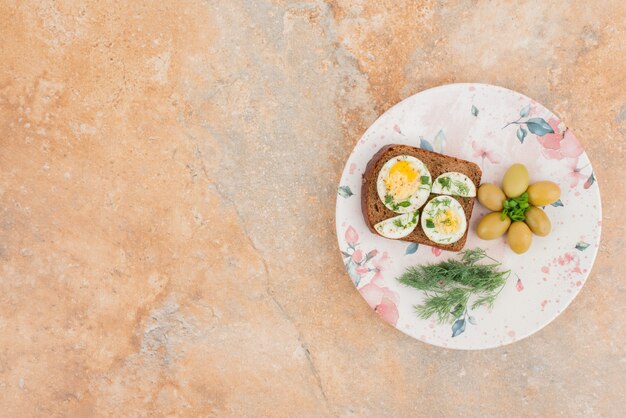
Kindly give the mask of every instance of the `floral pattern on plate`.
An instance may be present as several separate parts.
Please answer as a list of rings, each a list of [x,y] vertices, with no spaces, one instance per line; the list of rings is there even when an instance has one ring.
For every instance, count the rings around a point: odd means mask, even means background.
[[[345,166],[338,190],[336,210],[336,230],[346,270],[356,287],[372,309],[387,322],[414,338],[438,346],[460,349],[481,349],[501,346],[531,335],[557,317],[575,297],[587,279],[599,246],[601,223],[600,194],[590,161],[575,136],[558,117],[528,97],[500,87],[478,84],[452,84],[430,89],[405,99],[378,118],[358,142]],[[434,319],[422,320],[415,315],[414,308],[424,297],[418,290],[405,287],[395,280],[409,265],[442,261],[457,254],[426,246],[386,239],[370,232],[365,224],[361,210],[361,177],[367,163],[380,148],[388,144],[405,144],[439,152],[478,163],[483,171],[483,182],[498,182],[510,164],[517,162],[527,165],[532,181],[551,180],[559,184],[562,192],[560,200],[544,208],[553,223],[553,232],[547,237],[533,236],[533,244],[528,252],[520,256],[509,250],[505,238],[484,242],[475,235],[475,225],[488,211],[477,203],[472,214],[466,248],[483,248],[512,272],[491,310],[485,307],[462,313],[451,323],[439,324]]]

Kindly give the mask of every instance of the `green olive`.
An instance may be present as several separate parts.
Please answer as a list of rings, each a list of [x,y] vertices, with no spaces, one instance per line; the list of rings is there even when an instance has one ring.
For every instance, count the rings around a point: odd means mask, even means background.
[[[494,184],[488,183],[483,183],[479,188],[477,192],[477,197],[479,201],[484,207],[493,211],[501,211],[503,208],[503,202],[505,201],[506,197],[503,191],[499,187]]]
[[[514,164],[509,167],[504,176],[502,182],[503,190],[507,197],[512,198],[517,197],[524,193],[528,187],[529,175],[525,166],[521,164]]]
[[[525,222],[533,233],[539,236],[546,236],[550,233],[551,229],[551,223],[548,217],[545,212],[541,209],[534,206],[530,206],[525,214]]]
[[[549,181],[542,181],[531,184],[528,188],[529,204],[537,206],[543,206],[548,205],[557,201],[560,197],[560,187],[556,183]]]
[[[518,254],[521,254],[527,251],[531,244],[532,240],[532,234],[530,229],[525,222],[517,221],[512,223],[509,229],[508,234],[508,242],[511,249]]]
[[[482,218],[477,226],[477,234],[481,239],[490,240],[500,237],[507,231],[511,222],[510,218],[508,216],[502,221],[500,212],[492,212]]]

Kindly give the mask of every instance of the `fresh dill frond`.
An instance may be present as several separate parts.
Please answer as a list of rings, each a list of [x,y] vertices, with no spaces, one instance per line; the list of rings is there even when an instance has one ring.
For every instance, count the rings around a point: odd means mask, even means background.
[[[492,309],[493,304],[495,301],[495,296],[497,296],[493,294],[489,294],[487,295],[481,296],[475,300],[472,304],[472,309],[475,309],[481,306],[485,305]]]
[[[464,315],[469,305],[473,309],[483,306],[492,307],[495,300],[510,274],[510,270],[500,271],[501,263],[489,257],[482,248],[467,249],[460,253],[461,260],[451,259],[434,264],[417,265],[408,268],[398,279],[402,284],[425,292],[425,298],[423,303],[415,307],[417,315],[421,318],[426,319],[436,315],[439,322],[450,322]],[[492,260],[491,264],[477,263],[485,259]]]
[[[446,322],[451,315],[454,319],[453,311],[457,313],[456,317],[460,316],[465,311],[469,296],[469,291],[458,288],[450,290],[451,291],[429,295],[423,305],[417,305],[415,308],[416,312],[420,318],[427,319],[434,315],[436,315],[439,322]]]
[[[473,265],[474,264],[481,259],[486,257],[486,253],[484,249],[480,248],[476,248],[474,249],[470,249],[459,252],[462,256],[462,262]]]

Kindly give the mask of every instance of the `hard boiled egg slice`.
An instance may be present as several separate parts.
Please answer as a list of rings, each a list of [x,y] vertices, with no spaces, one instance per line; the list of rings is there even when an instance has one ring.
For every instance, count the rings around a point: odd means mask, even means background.
[[[432,193],[437,194],[462,196],[465,197],[472,197],[476,196],[476,185],[465,175],[458,172],[447,172],[437,177],[433,183],[432,188]]]
[[[399,239],[405,237],[411,233],[417,226],[419,217],[418,212],[412,212],[393,217],[382,221],[374,225],[374,229],[381,235],[387,238],[394,239]]]
[[[399,155],[387,161],[382,167],[377,178],[377,188],[378,196],[387,208],[397,213],[405,213],[414,212],[424,204],[429,197],[432,180],[430,173],[425,165],[418,159],[414,157],[406,155]]]
[[[437,196],[427,203],[422,212],[421,225],[425,233],[430,240],[440,244],[450,244],[455,242],[462,238],[467,228],[467,224],[464,211],[460,203],[454,198],[447,196]]]

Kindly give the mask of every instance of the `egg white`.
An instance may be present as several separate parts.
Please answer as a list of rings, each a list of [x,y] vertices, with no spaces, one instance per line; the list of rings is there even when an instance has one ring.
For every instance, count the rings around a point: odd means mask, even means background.
[[[392,239],[399,239],[405,237],[414,231],[419,221],[419,214],[415,211],[410,213],[403,214],[390,218],[386,219],[374,225],[374,228],[381,236]]]
[[[385,205],[389,209],[397,213],[405,213],[414,212],[422,206],[427,200],[429,196],[432,183],[432,178],[428,169],[422,161],[414,157],[406,155],[399,155],[389,160],[384,164],[379,173],[377,179],[377,190],[379,198]],[[385,184],[385,180],[390,170],[397,161],[406,161],[410,163],[413,169],[419,173],[420,178],[420,185],[416,193],[408,198],[409,205],[405,206],[398,206],[398,202],[393,201],[389,202],[386,201],[387,191]],[[421,182],[421,177],[424,177],[424,183]]]
[[[428,238],[434,242],[441,244],[451,244],[462,238],[467,228],[467,223],[464,211],[460,203],[455,199],[449,196],[437,196],[427,203],[422,212],[421,219],[421,226]],[[438,212],[449,209],[456,214],[459,222],[456,230],[449,233],[438,229],[436,225],[429,227],[429,221],[434,223],[435,218]]]
[[[436,178],[432,185],[432,194],[453,195],[467,197],[472,197],[476,196],[476,185],[465,175],[458,172],[448,172],[442,174]]]

